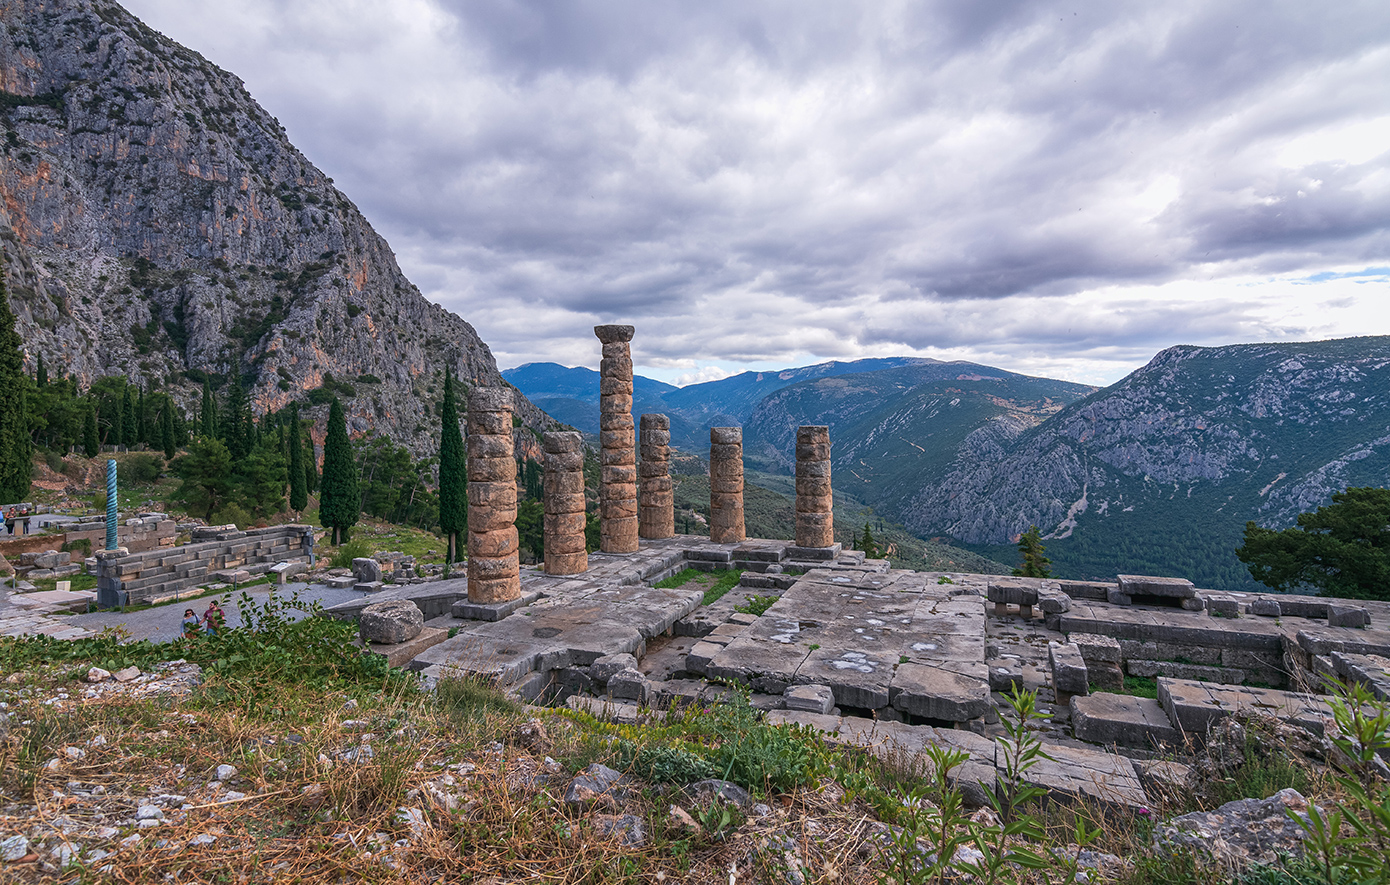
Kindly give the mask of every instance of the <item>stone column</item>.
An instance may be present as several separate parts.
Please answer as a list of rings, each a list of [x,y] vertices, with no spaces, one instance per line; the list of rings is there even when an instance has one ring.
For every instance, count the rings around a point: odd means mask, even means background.
[[[833,501],[831,487],[830,443],[828,426],[820,425],[798,426],[796,440],[796,511],[795,532],[796,546],[804,548],[827,548],[833,546]]]
[[[545,572],[552,575],[582,574],[588,567],[585,536],[585,490],[583,472],[582,435],[577,432],[548,432],[543,435],[544,469],[544,528]]]
[[[744,477],[741,427],[723,427],[710,429],[711,450],[710,455],[710,539],[716,543],[739,543],[745,540],[744,499]]]
[[[468,514],[467,567],[469,603],[492,604],[518,599],[521,595],[517,531],[515,525],[517,503],[516,478],[512,429],[512,395],[509,388],[479,388],[472,389],[468,396],[466,425],[467,433]]]
[[[669,473],[670,421],[665,414],[645,414],[640,417],[639,440],[640,444],[639,531],[640,538],[653,540],[674,537],[673,485]]]
[[[600,374],[600,462],[601,478],[599,502],[601,526],[601,550],[606,553],[629,553],[638,551],[638,515],[636,455],[632,415],[633,369],[629,346],[635,330],[631,325],[604,325],[594,327],[595,334],[603,344]]]

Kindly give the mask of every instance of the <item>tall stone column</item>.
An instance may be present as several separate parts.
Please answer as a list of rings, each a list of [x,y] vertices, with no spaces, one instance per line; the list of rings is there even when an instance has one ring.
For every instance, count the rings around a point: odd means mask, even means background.
[[[475,388],[469,393],[467,405],[468,543],[468,598],[471,603],[488,604],[516,600],[521,596],[517,531],[515,524],[517,509],[516,476],[512,430],[512,394],[509,388]]]
[[[740,543],[746,539],[744,513],[744,471],[741,427],[723,427],[710,429],[711,450],[710,455],[710,539],[716,543]]]
[[[569,575],[584,572],[588,564],[585,537],[585,490],[583,472],[582,435],[577,432],[546,432],[542,439],[544,458],[544,528],[545,572],[552,575]]]
[[[639,549],[636,453],[632,415],[633,369],[629,345],[635,331],[631,325],[602,325],[593,328],[603,346],[600,373],[600,462],[601,478],[599,502],[601,526],[601,551],[608,553],[632,553]]]
[[[665,414],[645,414],[640,417],[639,438],[641,459],[639,470],[639,536],[651,540],[674,537],[674,505],[673,487],[669,472],[670,421]]]
[[[796,440],[796,503],[795,534],[796,546],[803,548],[829,548],[834,544],[829,427],[822,425],[798,426]]]

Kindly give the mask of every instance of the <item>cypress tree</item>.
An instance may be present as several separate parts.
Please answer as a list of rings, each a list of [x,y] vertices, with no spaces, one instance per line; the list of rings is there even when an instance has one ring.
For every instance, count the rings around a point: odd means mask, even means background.
[[[8,297],[0,275],[0,501],[22,501],[28,494],[31,485],[32,463],[32,442],[28,426],[27,389],[29,379],[23,370],[22,339],[15,328],[16,319],[8,303]]]
[[[37,359],[36,380],[37,387],[40,389],[46,388],[48,381],[47,371],[44,360],[43,353],[39,352]]]
[[[229,384],[226,415],[225,420],[220,421],[223,441],[232,457],[234,463],[240,463],[249,453],[250,447],[246,432],[245,407],[245,394],[238,380],[233,379]]]
[[[301,432],[297,406],[291,406],[288,440],[289,456],[289,482],[290,488],[289,507],[296,512],[303,511],[307,506],[307,480],[301,441]]]
[[[126,385],[123,393],[121,409],[122,417],[122,429],[120,443],[128,447],[133,447],[138,443],[139,429],[135,398],[132,385]]]
[[[338,400],[334,398],[330,410],[324,452],[324,463],[320,494],[320,524],[332,530],[332,544],[337,545],[348,540],[348,530],[360,518],[360,499],[357,470],[346,429],[344,413]]]
[[[157,436],[150,431],[150,414],[146,394],[143,388],[139,392],[136,409],[138,414],[139,437],[137,441],[144,444],[149,445],[158,440]]]
[[[441,432],[439,482],[440,529],[447,537],[446,564],[454,562],[458,553],[458,534],[467,529],[466,464],[463,443],[455,401],[451,369],[446,368],[441,414]]]
[[[172,398],[166,398],[163,405],[160,422],[160,443],[165,455],[166,459],[173,459],[177,449],[173,415],[174,405]]]
[[[198,432],[203,436],[209,438],[215,438],[219,436],[216,402],[209,384],[205,379],[203,387],[198,426]]]
[[[82,436],[82,445],[84,454],[89,458],[94,457],[99,453],[100,449],[97,427],[96,406],[94,402],[89,404],[84,417]]]

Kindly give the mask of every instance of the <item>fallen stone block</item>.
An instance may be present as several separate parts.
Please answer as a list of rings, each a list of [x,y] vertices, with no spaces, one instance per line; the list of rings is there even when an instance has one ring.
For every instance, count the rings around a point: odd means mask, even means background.
[[[424,627],[423,614],[416,605],[408,600],[394,599],[371,604],[364,608],[359,617],[359,632],[363,640],[370,643],[397,644],[414,638],[420,634]]]
[[[1079,648],[1074,644],[1061,644],[1053,642],[1049,644],[1049,666],[1051,671],[1054,691],[1058,696],[1057,703],[1065,703],[1061,695],[1087,695],[1089,688],[1089,683],[1086,664]]]
[[[636,657],[628,653],[606,655],[599,658],[590,665],[590,677],[599,684],[606,684],[611,677],[624,670],[630,669],[638,670],[638,662]]]
[[[1087,633],[1073,633],[1068,636],[1069,642],[1077,647],[1083,659],[1088,666],[1094,663],[1102,662],[1118,664],[1122,662],[1122,651],[1120,642],[1115,638],[1099,634]]]
[[[627,700],[642,705],[648,704],[649,684],[645,676],[639,671],[633,668],[627,668],[614,673],[607,681],[607,694],[616,700]]]
[[[1032,606],[1038,603],[1039,595],[1037,587],[1025,581],[1006,579],[993,579],[989,581],[986,595],[987,601],[999,604],[1010,604],[1024,606]]]
[[[714,643],[703,641],[696,643],[687,654],[685,668],[688,672],[702,675],[706,674],[710,662],[724,650],[724,646]]]
[[[1161,705],[1156,700],[1108,693],[1098,693],[1087,696],[1075,696],[1070,699],[1071,721],[1074,735],[1078,739],[1093,743],[1151,749],[1163,744],[1177,745],[1181,742],[1181,734],[1170,722]]]
[[[784,693],[785,704],[787,710],[824,714],[828,714],[834,706],[834,692],[829,686],[819,685],[799,685],[788,687]]]
[[[367,583],[380,582],[384,579],[381,565],[376,559],[369,557],[360,557],[352,560],[352,572],[359,583]]]
[[[370,582],[359,582],[354,585],[355,590],[363,592],[379,592],[384,588],[385,584],[381,581],[372,581]]]
[[[1334,627],[1364,628],[1370,625],[1370,614],[1364,607],[1336,604],[1329,604],[1327,611],[1328,625]]]
[[[1265,617],[1280,617],[1282,613],[1280,603],[1276,600],[1265,598],[1258,598],[1251,601],[1249,605],[1249,612],[1253,615]]]
[[[1221,617],[1236,618],[1240,617],[1241,611],[1240,601],[1234,597],[1224,596],[1207,596],[1207,610],[1213,617]]]

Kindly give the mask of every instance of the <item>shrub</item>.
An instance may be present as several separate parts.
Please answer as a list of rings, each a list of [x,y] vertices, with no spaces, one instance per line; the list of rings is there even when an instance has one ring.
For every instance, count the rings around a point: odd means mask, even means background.
[[[370,549],[366,541],[360,539],[340,545],[333,554],[329,565],[334,568],[351,568],[353,559],[370,556]]]
[[[235,503],[227,503],[213,514],[209,520],[210,524],[216,525],[235,524],[239,529],[243,529],[252,524],[254,517],[243,508]]]
[[[65,552],[73,553],[77,553],[84,558],[92,555],[92,543],[90,539],[86,538],[80,538],[67,541],[62,545],[61,550]]]
[[[118,456],[118,476],[127,482],[141,484],[149,484],[155,482],[159,477],[165,466],[164,459],[160,455],[150,452],[134,452]]]

